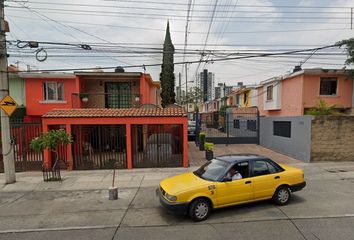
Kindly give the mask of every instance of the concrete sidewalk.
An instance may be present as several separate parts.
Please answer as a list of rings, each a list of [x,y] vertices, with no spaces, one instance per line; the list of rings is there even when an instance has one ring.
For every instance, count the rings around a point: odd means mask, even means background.
[[[113,170],[86,170],[84,171],[61,171],[62,181],[58,182],[43,182],[42,172],[24,172],[16,173],[17,182],[13,184],[4,185],[4,174],[0,174],[0,191],[59,191],[86,190],[107,189],[112,186]],[[153,187],[157,187],[160,180],[168,177],[196,169],[196,167],[189,168],[162,168],[148,169],[116,170],[115,185],[121,188]]]

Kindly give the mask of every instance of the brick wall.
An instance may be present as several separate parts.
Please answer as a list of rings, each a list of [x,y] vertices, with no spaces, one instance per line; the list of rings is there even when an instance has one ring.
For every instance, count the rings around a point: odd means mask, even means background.
[[[320,116],[316,117],[312,120],[311,141],[311,161],[354,161],[354,116]]]

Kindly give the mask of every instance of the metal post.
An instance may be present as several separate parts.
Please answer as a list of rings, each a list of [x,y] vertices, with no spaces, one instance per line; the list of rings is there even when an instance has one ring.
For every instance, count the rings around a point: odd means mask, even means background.
[[[15,171],[14,153],[11,144],[11,140],[9,119],[8,115],[3,111],[1,111],[1,130],[2,150],[4,166],[5,178],[5,183],[8,184],[16,182]],[[0,45],[1,43],[0,50],[0,82],[0,97],[1,99],[6,96],[9,92],[8,87],[7,62],[6,37],[5,32],[4,7],[4,0],[0,0]]]
[[[353,28],[353,8],[351,8],[351,31]]]
[[[187,64],[185,64],[185,69],[186,83],[186,97],[187,111],[188,113],[188,101],[187,96],[188,90],[187,86],[188,82],[187,67]]]
[[[229,126],[228,115],[225,108],[225,112],[226,124],[226,130],[227,134],[226,147],[228,145],[229,141]]]
[[[257,138],[258,136],[257,143],[259,146],[260,144],[260,116],[259,112],[258,107],[256,107],[257,111],[257,136],[258,134]]]
[[[181,73],[179,73],[179,82],[178,97],[178,103],[181,104],[182,104],[182,98],[181,94],[182,96],[181,81]]]

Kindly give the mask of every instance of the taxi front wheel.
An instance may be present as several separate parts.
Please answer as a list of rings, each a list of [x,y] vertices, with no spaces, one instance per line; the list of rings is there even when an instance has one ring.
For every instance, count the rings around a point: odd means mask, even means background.
[[[211,210],[211,206],[210,202],[206,199],[201,198],[199,199],[195,199],[190,205],[189,210],[189,214],[190,218],[194,221],[202,221],[206,219],[207,219],[210,214]]]

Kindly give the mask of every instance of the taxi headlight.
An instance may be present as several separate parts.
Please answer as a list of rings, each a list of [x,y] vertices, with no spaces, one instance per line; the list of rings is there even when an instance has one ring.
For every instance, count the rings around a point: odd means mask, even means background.
[[[172,195],[169,195],[167,192],[166,195],[165,195],[168,200],[172,202],[176,201],[177,199],[177,197]]]

